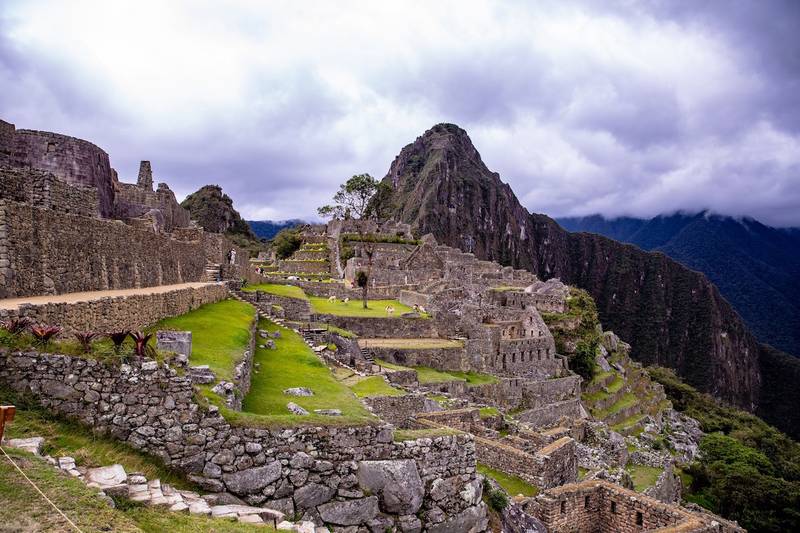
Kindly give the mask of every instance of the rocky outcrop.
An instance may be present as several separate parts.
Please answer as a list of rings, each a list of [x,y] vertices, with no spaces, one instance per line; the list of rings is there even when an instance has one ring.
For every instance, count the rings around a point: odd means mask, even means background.
[[[384,181],[393,187],[386,210],[396,219],[410,224],[417,235],[432,233],[439,242],[473,252],[479,257],[531,270],[544,280],[555,277],[589,291],[595,300],[603,323],[633,345],[632,357],[647,364],[658,364],[674,368],[691,384],[720,398],[750,410],[757,409],[762,388],[759,361],[759,345],[738,316],[704,275],[690,270],[659,253],[649,253],[598,235],[568,233],[547,216],[529,213],[519,202],[510,187],[486,167],[465,131],[452,124],[439,124],[405,147],[393,162]],[[800,419],[771,421],[789,430]],[[768,388],[786,389],[788,383],[772,382]]]
[[[189,195],[180,205],[189,211],[191,219],[195,221],[207,231],[215,233],[226,233],[239,235],[254,241],[259,241],[248,225],[234,208],[232,199],[222,192],[222,188],[217,185],[206,185]]]

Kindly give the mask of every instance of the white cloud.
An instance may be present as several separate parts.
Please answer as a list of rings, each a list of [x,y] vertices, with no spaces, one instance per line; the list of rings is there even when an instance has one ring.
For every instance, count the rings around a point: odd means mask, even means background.
[[[222,185],[247,218],[309,218],[349,174],[366,171],[381,177],[400,148],[438,121],[456,122],[467,130],[490,168],[501,173],[529,209],[558,216],[589,213],[650,215],[674,209],[712,208],[724,213],[756,216],[777,224],[800,224],[798,204],[797,136],[778,125],[773,110],[763,108],[765,86],[781,82],[759,71],[747,46],[700,21],[664,17],[640,3],[636,9],[602,10],[590,2],[396,2],[225,2],[133,2],[17,0],[0,6],[0,116],[23,127],[53,130],[89,139],[108,150],[123,179],[134,177],[139,159],[151,159],[158,178],[168,181],[181,196],[208,182]]]

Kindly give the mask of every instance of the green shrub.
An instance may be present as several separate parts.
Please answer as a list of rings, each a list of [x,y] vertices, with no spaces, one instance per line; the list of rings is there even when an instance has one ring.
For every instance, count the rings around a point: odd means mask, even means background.
[[[272,242],[272,246],[276,253],[276,256],[280,259],[284,259],[290,256],[302,246],[302,238],[299,230],[295,229],[283,229],[275,236]]]
[[[503,492],[499,490],[492,490],[488,493],[487,502],[491,509],[497,512],[502,512],[507,506],[509,504],[507,495]]]

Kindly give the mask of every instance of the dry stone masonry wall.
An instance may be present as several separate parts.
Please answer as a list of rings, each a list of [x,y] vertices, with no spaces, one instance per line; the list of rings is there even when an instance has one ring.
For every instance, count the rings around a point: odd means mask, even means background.
[[[263,428],[231,426],[214,407],[204,408],[193,401],[195,392],[188,377],[178,376],[175,370],[152,361],[115,368],[97,361],[50,354],[0,352],[0,380],[15,390],[32,394],[44,407],[113,436],[161,459],[165,465],[182,470],[207,491],[227,491],[254,505],[263,505],[341,527],[361,525],[380,532],[396,525],[400,531],[418,531],[424,526],[429,532],[482,531],[486,526],[486,510],[481,500],[481,484],[475,470],[475,444],[469,435],[455,435],[394,443],[390,426]]]

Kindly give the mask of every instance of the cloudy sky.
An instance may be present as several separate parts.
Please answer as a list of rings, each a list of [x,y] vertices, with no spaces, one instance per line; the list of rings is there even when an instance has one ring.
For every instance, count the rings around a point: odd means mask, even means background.
[[[542,2],[366,2],[226,1],[224,10],[217,1],[82,1],[2,0],[0,4],[0,117],[21,127],[54,131],[88,139],[107,150],[123,181],[134,181],[140,159],[151,159],[157,180],[168,182],[180,198],[206,183],[220,183],[247,219],[310,218],[346,177],[365,171],[382,178],[397,152],[436,122],[454,122],[467,130],[489,168],[500,173],[530,210],[557,216],[595,213],[646,216],[677,210],[711,209],[724,214],[753,216],[773,225],[800,225],[800,1],[696,1]]]

